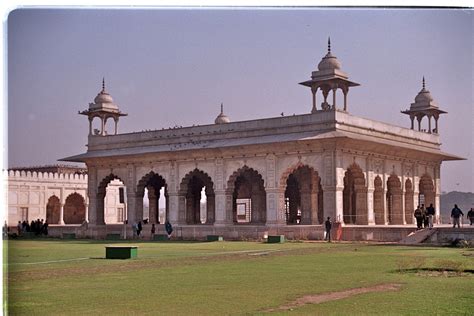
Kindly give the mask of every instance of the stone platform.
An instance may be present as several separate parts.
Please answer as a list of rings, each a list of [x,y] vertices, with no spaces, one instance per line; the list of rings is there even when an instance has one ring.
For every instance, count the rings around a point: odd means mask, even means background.
[[[222,227],[210,225],[186,225],[173,227],[172,240],[207,240],[208,235],[222,236],[226,240],[262,240],[269,235],[284,235],[286,240],[324,240],[324,227],[320,225],[299,225],[277,226],[253,225],[239,225]],[[332,233],[332,240],[351,241],[398,242],[417,230],[415,226],[389,225],[347,225],[339,228],[335,223]],[[96,226],[89,225],[87,229],[79,225],[50,226],[49,237],[60,237],[64,234],[75,233],[77,238],[105,239],[107,235],[116,234],[123,236],[124,226],[119,224]],[[431,235],[426,242],[439,243],[446,243],[457,238],[474,241],[474,226],[465,226],[461,228],[454,228],[450,225],[435,225],[436,233]],[[141,240],[151,240],[151,224],[143,225]],[[156,225],[156,235],[166,235],[164,225]],[[127,228],[127,239],[133,239],[130,224]]]

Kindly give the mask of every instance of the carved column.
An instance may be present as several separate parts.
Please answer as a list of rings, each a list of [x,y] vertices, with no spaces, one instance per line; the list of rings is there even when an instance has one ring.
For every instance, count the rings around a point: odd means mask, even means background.
[[[130,190],[129,192],[127,189],[127,220],[129,225],[132,225],[138,221],[138,219],[143,219],[139,217],[138,217],[136,212],[138,205],[136,204],[140,204],[142,208],[143,206],[143,202],[139,200],[134,192]]]
[[[206,224],[213,224],[215,221],[215,195],[207,195],[206,208]]]
[[[311,205],[311,215],[310,224],[313,225],[318,225],[319,223],[318,211],[319,207],[318,202],[318,194],[319,194],[318,190],[313,188],[310,195]]]
[[[106,118],[102,116],[101,119],[101,134],[102,136],[105,135],[105,126]]]
[[[173,193],[169,192],[168,195],[169,205],[168,212],[167,217],[168,215],[168,219],[172,225],[175,225],[184,221],[185,220],[184,215],[185,214],[182,214],[182,218],[180,222],[179,215],[179,208],[178,210],[179,199],[178,194],[174,192]]]
[[[89,117],[89,135],[92,135],[92,124],[93,118],[91,117]]]
[[[84,220],[87,222],[89,222],[89,204],[86,203],[85,206],[85,216]]]
[[[158,221],[158,208],[159,208],[158,204],[158,200],[159,192],[157,193],[153,187],[149,187],[148,189],[149,209],[149,222],[152,224],[156,224]]]
[[[347,101],[348,89],[346,86],[344,89],[343,87],[344,103],[344,111],[347,111]]]
[[[270,226],[277,225],[285,225],[284,202],[284,190],[278,188],[266,189],[266,195],[267,213],[266,224]],[[281,201],[283,198],[283,204]]]
[[[117,135],[118,133],[118,119],[119,121],[118,117],[114,117],[115,129],[114,134]]]
[[[317,112],[316,101],[316,96],[318,88],[317,87],[313,87],[311,88],[312,96],[312,100],[313,104],[312,108],[311,113],[315,113]]]
[[[62,203],[60,203],[60,214],[59,223],[60,225],[64,225],[65,224],[64,221],[64,204]]]

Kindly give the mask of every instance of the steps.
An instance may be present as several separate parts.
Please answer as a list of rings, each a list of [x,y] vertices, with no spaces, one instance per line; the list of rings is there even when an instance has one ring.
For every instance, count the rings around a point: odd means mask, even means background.
[[[402,244],[409,245],[413,245],[422,243],[428,239],[430,237],[437,232],[436,228],[429,229],[425,228],[425,229],[418,230],[411,233],[400,241],[399,243]]]

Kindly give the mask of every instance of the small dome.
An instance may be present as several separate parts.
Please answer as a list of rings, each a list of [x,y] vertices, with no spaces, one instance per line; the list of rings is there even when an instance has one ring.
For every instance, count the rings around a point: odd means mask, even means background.
[[[96,97],[94,100],[94,101],[96,104],[101,103],[113,103],[113,98],[109,95],[111,94],[106,93],[105,91],[101,91]]]
[[[230,123],[230,119],[224,114],[219,114],[219,115],[215,120],[215,124],[219,124]]]
[[[425,79],[423,76],[422,84],[422,88],[415,98],[415,103],[411,106],[416,107],[423,107],[427,106],[432,107],[436,107],[438,106],[434,103],[434,99],[431,94],[430,91],[425,88]]]
[[[340,70],[341,68],[341,64],[335,56],[334,56],[329,52],[328,52],[318,65],[318,70],[322,71],[325,70],[332,70],[336,69]]]
[[[429,91],[424,88],[418,93],[418,94],[415,98],[415,102],[419,103],[424,102],[430,102],[434,100]]]
[[[229,123],[231,122],[228,116],[226,116],[223,112],[223,105],[221,102],[221,113],[217,116],[215,120],[215,124],[222,124]]]

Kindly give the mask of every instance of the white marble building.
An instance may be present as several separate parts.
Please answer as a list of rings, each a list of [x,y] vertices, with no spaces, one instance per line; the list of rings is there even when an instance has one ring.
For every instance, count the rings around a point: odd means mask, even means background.
[[[425,84],[406,114],[410,115],[412,124],[411,129],[354,116],[349,113],[348,88],[359,86],[341,70],[341,64],[331,52],[330,47],[309,80],[301,83],[311,89],[313,106],[308,114],[231,122],[222,109],[214,124],[153,131],[119,134],[116,127],[113,136],[104,132],[105,121],[113,118],[117,126],[119,117],[124,115],[104,88],[82,114],[89,116],[90,127],[96,116],[101,120],[103,129],[94,133],[89,129],[88,152],[62,160],[86,163],[88,170],[88,220],[97,237],[105,228],[107,213],[104,203],[107,185],[115,179],[120,179],[126,187],[126,212],[130,223],[143,219],[143,196],[147,188],[149,199],[149,218],[151,223],[157,223],[159,198],[166,207],[166,218],[186,236],[201,236],[210,232],[239,237],[251,231],[296,230],[320,225],[327,216],[343,225],[404,225],[413,223],[413,210],[419,204],[433,204],[439,215],[440,171],[442,161],[462,159],[440,151],[438,118],[443,112],[438,108]],[[206,221],[202,224],[199,198],[203,189],[206,194]],[[335,100],[339,89],[343,92],[344,100]],[[428,127],[422,129],[423,117],[428,117]],[[418,119],[418,130],[414,129],[413,119]],[[430,125],[433,117],[435,121],[435,129]],[[317,100],[320,96],[323,101],[319,107]]]
[[[71,173],[77,168],[65,167],[61,169],[72,169],[67,171],[50,172],[32,171],[44,169],[45,167],[33,168],[29,170],[11,170],[3,172],[3,176],[6,198],[5,196],[7,214],[6,219],[9,226],[15,226],[20,221],[30,222],[37,219],[42,219],[52,225],[79,225],[88,220],[88,199],[87,192],[88,178],[86,174]],[[106,208],[105,223],[112,224],[123,222],[123,215],[124,204],[120,203],[118,189],[123,185],[118,181],[112,181],[107,188],[107,194],[105,202]]]

